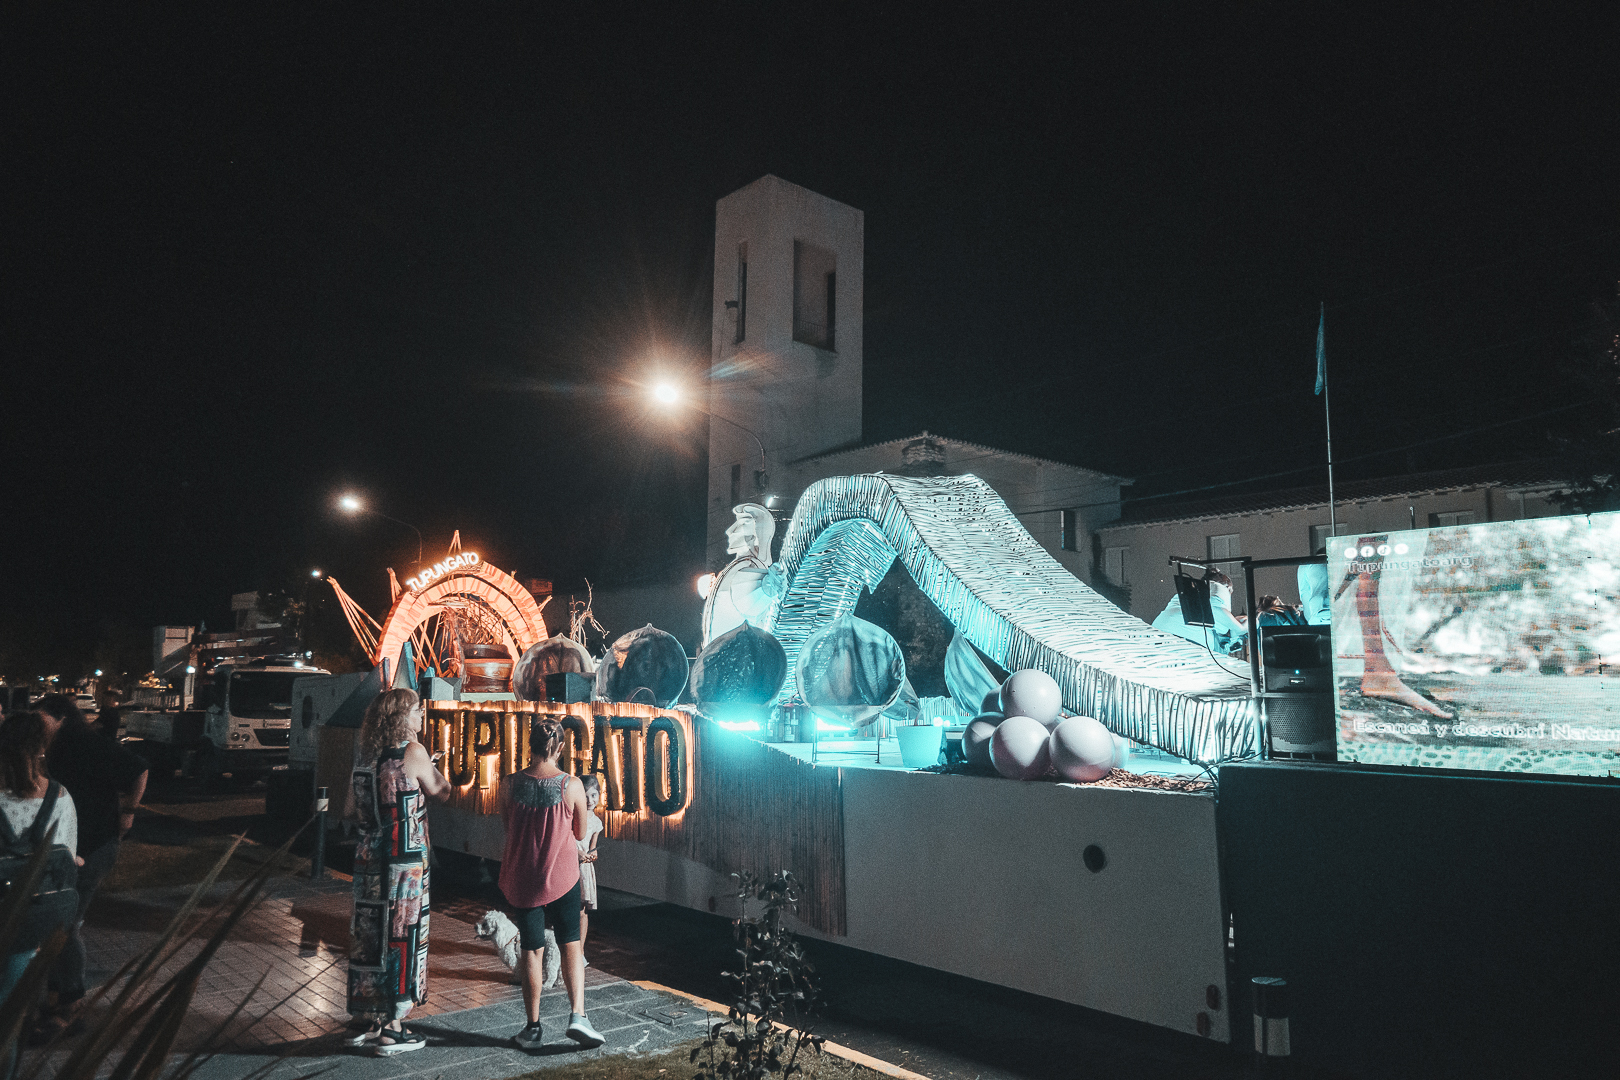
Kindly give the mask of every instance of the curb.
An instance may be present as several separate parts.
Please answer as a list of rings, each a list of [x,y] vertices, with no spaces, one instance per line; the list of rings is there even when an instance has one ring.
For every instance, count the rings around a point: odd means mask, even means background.
[[[827,1040],[822,1046],[823,1051],[846,1061],[900,1080],[931,1080],[923,1075]],[[629,980],[633,985],[646,989],[666,993],[693,1002],[712,1012],[724,1015],[729,1013],[728,1007],[708,999],[646,980]]]

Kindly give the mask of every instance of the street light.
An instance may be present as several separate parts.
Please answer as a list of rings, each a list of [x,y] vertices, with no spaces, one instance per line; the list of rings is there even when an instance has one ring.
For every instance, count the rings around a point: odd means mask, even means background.
[[[297,638],[298,644],[301,649],[307,644],[307,630],[310,580],[306,580],[304,584],[302,600],[300,607]],[[318,567],[310,570],[309,579],[318,580],[322,578],[322,572]]]
[[[422,563],[423,537],[420,529],[410,523],[367,507],[359,497],[352,493],[346,493],[338,499],[338,507],[350,515],[363,513],[382,518],[411,529],[417,534],[419,543],[417,561],[418,567]],[[312,576],[319,576],[319,572],[315,571]]]
[[[738,423],[710,410],[702,409],[712,419],[717,419],[729,424],[748,435],[754,440],[759,450],[761,463],[754,477],[757,491],[763,493],[768,485],[768,475],[766,465],[766,453],[759,435]],[[681,403],[684,395],[676,384],[665,381],[655,385],[652,390],[652,396],[655,402],[663,406],[674,406]]]

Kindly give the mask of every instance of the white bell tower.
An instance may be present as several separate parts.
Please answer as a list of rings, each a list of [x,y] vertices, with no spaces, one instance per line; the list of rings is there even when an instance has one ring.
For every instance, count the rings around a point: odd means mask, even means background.
[[[711,566],[724,563],[725,529],[734,519],[730,508],[742,501],[762,501],[790,461],[859,442],[862,434],[862,314],[864,243],[864,213],[769,174],[718,201],[716,219],[712,365],[709,386],[710,436],[707,552]]]

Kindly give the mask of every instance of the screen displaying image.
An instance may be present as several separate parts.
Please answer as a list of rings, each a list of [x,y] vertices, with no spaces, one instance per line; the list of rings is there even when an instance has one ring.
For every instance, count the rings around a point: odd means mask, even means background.
[[[1458,769],[1620,776],[1620,515],[1612,513],[1337,537],[1329,545],[1329,581],[1333,604],[1334,683],[1338,760]]]

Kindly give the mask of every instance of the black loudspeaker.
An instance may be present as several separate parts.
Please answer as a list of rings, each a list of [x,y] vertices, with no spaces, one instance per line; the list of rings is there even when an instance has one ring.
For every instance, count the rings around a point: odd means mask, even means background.
[[[1310,694],[1332,694],[1332,651],[1330,627],[1325,625],[1259,626],[1266,692],[1271,693]]]
[[[1269,757],[1331,761],[1336,760],[1336,735],[1332,694],[1328,693],[1270,693],[1265,696],[1269,738]]]
[[[1210,582],[1204,578],[1195,578],[1178,573],[1174,578],[1183,619],[1187,626],[1213,627],[1214,623],[1210,592]]]
[[[590,701],[595,683],[591,676],[577,672],[559,672],[546,675],[545,690],[547,700],[556,703],[573,703]]]

